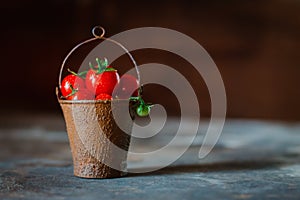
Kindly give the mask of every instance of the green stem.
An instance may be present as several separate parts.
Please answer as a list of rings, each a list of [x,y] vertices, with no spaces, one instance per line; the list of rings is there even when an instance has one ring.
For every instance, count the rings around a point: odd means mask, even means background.
[[[110,71],[114,71],[114,69],[109,69],[107,68],[108,64],[108,61],[105,57],[104,60],[102,60],[98,58],[96,58],[97,66],[98,64],[97,74],[99,74],[107,70]]]
[[[78,74],[72,71],[68,68],[67,71],[73,75],[78,76]]]
[[[137,101],[138,101],[142,98],[139,96],[137,97],[130,97],[130,100]]]
[[[82,77],[80,78],[85,78],[86,75],[88,71],[85,71],[78,73],[78,76]]]
[[[99,59],[97,57],[96,60],[98,67],[98,72],[101,71],[102,71],[102,66]]]
[[[67,69],[70,74],[71,72],[71,74],[79,77],[85,79],[85,77],[87,73],[87,71],[80,72],[78,73],[74,73],[76,72],[69,70],[71,69]]]
[[[89,64],[90,69],[94,69],[94,67],[90,61]]]
[[[69,95],[65,96],[65,98],[67,98],[71,96],[72,96],[78,92],[78,90],[73,88],[73,87],[71,84],[70,87],[72,91]]]

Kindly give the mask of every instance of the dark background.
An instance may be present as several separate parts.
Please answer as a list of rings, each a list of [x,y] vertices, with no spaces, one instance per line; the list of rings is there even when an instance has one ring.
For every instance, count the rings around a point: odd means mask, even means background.
[[[1,1],[0,17],[1,21],[1,73],[0,84],[2,85],[0,103],[1,114],[16,112],[42,112],[57,113],[61,112],[54,93],[54,89],[57,85],[59,68],[68,51],[78,43],[91,36],[90,29],[96,25],[101,25],[106,28],[107,37],[126,30],[139,27],[152,26],[165,27],[179,31],[190,36],[199,42],[210,54],[216,63],[224,80],[228,101],[228,117],[237,118],[252,118],[286,120],[300,120],[299,89],[300,61],[299,57],[300,41],[300,0],[283,0],[245,1],[241,0],[183,1],[176,0],[170,1],[115,1],[78,0],[10,1]],[[206,86],[200,75],[194,75],[192,67],[173,55],[156,50],[133,52],[138,63],[159,62],[172,66],[184,74],[192,84],[199,98],[202,117],[210,115],[210,101]],[[145,91],[147,101],[165,104],[170,115],[178,115],[178,104],[171,92],[162,87],[154,86],[146,86]],[[84,52],[78,52],[78,56],[73,57],[73,65],[80,64],[84,56]]]

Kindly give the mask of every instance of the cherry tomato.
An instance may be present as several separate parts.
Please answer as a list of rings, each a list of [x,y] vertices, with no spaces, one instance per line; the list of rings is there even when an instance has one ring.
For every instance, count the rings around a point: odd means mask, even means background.
[[[67,96],[67,100],[92,100],[94,99],[94,95],[88,90],[86,89],[82,89],[80,90],[79,90],[72,95],[68,97]]]
[[[132,96],[137,97],[138,95],[138,90],[137,90],[139,86],[138,80],[133,76],[128,74],[124,74],[121,78],[119,84],[116,86],[116,90],[114,96],[118,97],[119,98],[126,99],[131,97]]]
[[[71,94],[73,90],[80,90],[85,88],[85,83],[83,79],[75,75],[71,74],[72,75],[67,75],[63,80],[61,84],[61,92],[64,97],[66,97]]]
[[[112,100],[112,96],[108,94],[104,93],[102,93],[96,96],[96,100]]]
[[[87,73],[85,82],[88,90],[95,94],[95,96],[100,95],[98,94],[105,93],[111,95],[113,91],[115,86],[118,84],[119,80],[119,76],[116,70],[110,71],[105,71],[101,73],[98,74],[94,69],[90,69]]]
[[[138,115],[138,116],[143,117],[148,116],[150,112],[151,108],[151,107],[145,104],[141,104],[137,107],[136,112]]]

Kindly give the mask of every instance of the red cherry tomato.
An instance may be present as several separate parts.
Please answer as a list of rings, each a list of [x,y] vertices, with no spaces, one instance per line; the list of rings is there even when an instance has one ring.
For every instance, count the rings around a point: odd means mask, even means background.
[[[89,90],[85,89],[80,89],[82,90],[78,90],[75,94],[68,97],[67,96],[67,100],[93,100],[94,98],[94,96]]]
[[[108,94],[104,93],[102,93],[96,96],[96,100],[112,100],[112,96]]]
[[[132,96],[138,96],[138,90],[137,90],[139,86],[138,80],[133,76],[128,74],[124,74],[121,78],[119,83],[117,86],[114,96],[116,96],[119,98],[129,98]]]
[[[87,72],[86,79],[86,86],[88,90],[95,94],[95,96],[100,95],[98,94],[105,93],[111,95],[114,89],[114,88],[119,81],[119,76],[116,70],[114,71],[105,71],[99,74],[98,75],[96,70],[91,69]]]
[[[67,75],[63,80],[61,84],[61,92],[64,97],[66,97],[72,93],[73,89],[76,90],[80,90],[85,88],[85,83],[83,79],[79,77],[72,74],[71,75]]]

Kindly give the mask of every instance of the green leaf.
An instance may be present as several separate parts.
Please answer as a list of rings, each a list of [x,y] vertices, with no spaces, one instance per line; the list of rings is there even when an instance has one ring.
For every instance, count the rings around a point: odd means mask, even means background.
[[[107,72],[110,71],[118,71],[116,69],[109,67],[111,68],[105,68],[104,72],[105,71]]]

